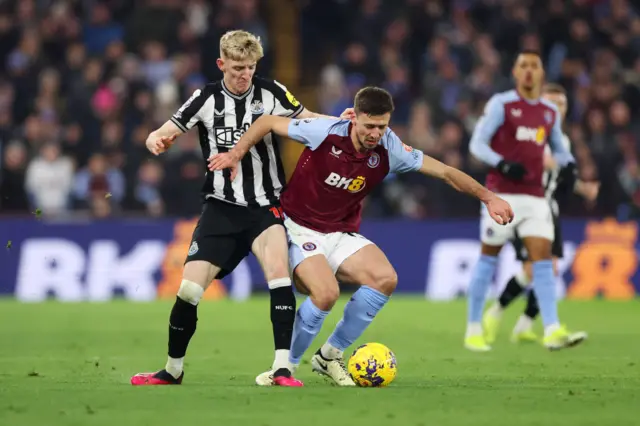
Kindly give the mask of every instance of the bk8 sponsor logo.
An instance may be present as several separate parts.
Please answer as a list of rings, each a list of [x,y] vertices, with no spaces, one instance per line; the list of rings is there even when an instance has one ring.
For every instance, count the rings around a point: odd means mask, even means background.
[[[351,193],[356,193],[361,191],[365,187],[366,183],[366,178],[363,176],[358,176],[355,178],[347,178],[343,177],[336,173],[332,172],[325,180],[324,182],[330,186],[346,190]]]
[[[516,134],[515,136],[516,140],[526,142],[533,142],[539,145],[544,143],[546,139],[546,133],[545,128],[541,126],[537,128],[532,128],[523,126],[519,126],[516,130]]]

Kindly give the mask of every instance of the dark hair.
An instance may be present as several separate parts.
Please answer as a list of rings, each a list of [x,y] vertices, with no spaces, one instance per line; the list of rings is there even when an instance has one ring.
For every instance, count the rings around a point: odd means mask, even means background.
[[[378,87],[365,87],[356,93],[354,103],[354,107],[356,114],[364,113],[370,116],[378,116],[393,112],[394,108],[395,108],[391,94],[387,91]]]
[[[543,88],[542,92],[546,94],[558,94],[567,96],[566,95],[566,91],[564,87],[557,83],[548,83],[543,86]]]
[[[523,55],[533,55],[538,56],[541,60],[542,58],[542,56],[540,52],[536,50],[532,49],[523,49],[518,52],[518,56]]]

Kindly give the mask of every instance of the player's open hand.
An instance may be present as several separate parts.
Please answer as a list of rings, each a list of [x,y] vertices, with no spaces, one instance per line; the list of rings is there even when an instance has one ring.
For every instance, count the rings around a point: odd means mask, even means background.
[[[238,165],[239,159],[231,150],[230,152],[218,153],[209,157],[208,162],[208,167],[210,171],[229,169],[231,169],[231,180],[234,180],[237,174]]]
[[[173,144],[175,140],[181,133],[176,133],[169,136],[158,137],[152,134],[147,138],[146,142],[146,146],[149,151],[156,156],[161,154],[168,150]]]
[[[498,224],[505,225],[512,222],[514,218],[514,213],[509,203],[503,199],[497,196],[495,196],[485,203],[485,204],[492,219]]]
[[[354,108],[346,108],[340,116],[341,119],[348,120],[355,118],[355,112]]]

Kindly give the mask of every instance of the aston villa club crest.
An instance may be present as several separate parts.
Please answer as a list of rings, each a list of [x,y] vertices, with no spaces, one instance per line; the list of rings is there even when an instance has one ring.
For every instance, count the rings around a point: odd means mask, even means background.
[[[370,168],[376,168],[380,163],[380,157],[378,153],[373,152],[370,156],[367,163]]]
[[[311,242],[307,242],[303,244],[302,247],[305,251],[312,251],[316,250],[317,246],[313,243]]]

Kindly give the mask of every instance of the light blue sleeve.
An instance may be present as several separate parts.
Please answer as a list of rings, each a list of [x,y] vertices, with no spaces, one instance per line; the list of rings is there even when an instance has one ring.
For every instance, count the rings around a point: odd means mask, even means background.
[[[389,163],[390,168],[389,173],[404,173],[418,170],[422,167],[423,161],[423,152],[404,144],[394,132],[388,129],[383,139],[383,146],[387,149],[389,156]]]
[[[486,105],[484,113],[475,128],[470,142],[469,149],[472,155],[490,166],[495,167],[504,158],[499,154],[490,148],[490,143],[495,133],[504,121],[504,105],[497,96],[493,96]]]
[[[555,111],[556,117],[549,138],[549,144],[554,157],[560,166],[565,166],[570,163],[575,163],[575,159],[563,141],[563,135],[561,121],[558,111]]]
[[[288,129],[288,133],[289,137],[302,143],[312,150],[314,150],[326,139],[330,132],[330,131],[339,120],[326,118],[307,118],[303,119],[295,119],[290,122]]]

